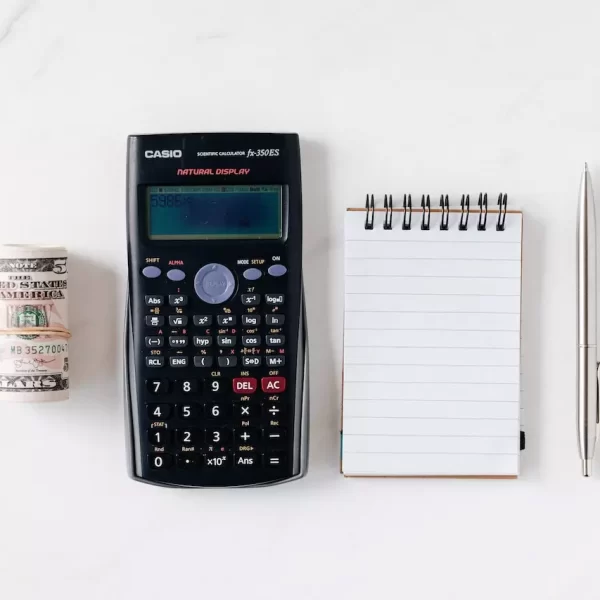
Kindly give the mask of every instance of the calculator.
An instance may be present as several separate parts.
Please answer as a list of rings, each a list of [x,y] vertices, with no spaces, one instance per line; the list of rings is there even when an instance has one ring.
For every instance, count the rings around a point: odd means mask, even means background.
[[[130,476],[141,482],[172,487],[237,487],[275,484],[301,478],[307,471],[308,439],[308,352],[302,274],[302,206],[299,138],[296,134],[244,133],[132,135],[128,139],[127,189],[128,289],[125,334],[125,401]]]

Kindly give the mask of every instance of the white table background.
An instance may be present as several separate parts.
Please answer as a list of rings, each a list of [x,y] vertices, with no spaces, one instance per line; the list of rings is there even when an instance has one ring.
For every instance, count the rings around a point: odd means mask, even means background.
[[[594,480],[581,479],[575,428],[575,215],[580,172],[587,159],[600,194],[600,3],[589,1],[504,0],[500,2],[391,0],[282,1],[128,0],[1,0],[0,11],[0,242],[65,244],[70,251],[71,401],[45,405],[0,404],[0,596],[9,600],[76,600],[196,598],[244,599],[381,598],[488,600],[599,598],[600,463]],[[125,189],[126,136],[133,132],[298,131],[302,141],[305,230],[304,258],[310,338],[312,398],[310,468],[306,479],[270,489],[186,491],[149,487],[127,479],[122,411],[122,322],[126,272]],[[519,481],[345,479],[338,473],[343,280],[343,209],[363,202],[365,193],[449,194],[455,207],[462,193],[509,193],[509,206],[524,210],[523,393],[528,444]]]

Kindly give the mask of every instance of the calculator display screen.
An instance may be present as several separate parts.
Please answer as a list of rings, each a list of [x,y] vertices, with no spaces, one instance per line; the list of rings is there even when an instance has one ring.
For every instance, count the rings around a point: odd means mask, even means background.
[[[231,186],[148,186],[147,191],[148,237],[153,240],[197,240],[220,239],[278,239],[282,237],[282,187],[277,185],[233,185]]]

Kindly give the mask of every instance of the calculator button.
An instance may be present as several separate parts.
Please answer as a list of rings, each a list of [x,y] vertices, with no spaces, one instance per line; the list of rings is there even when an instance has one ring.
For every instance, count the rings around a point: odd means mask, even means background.
[[[235,326],[237,320],[235,315],[218,315],[217,318],[217,322],[219,326],[227,327],[230,326]]]
[[[278,427],[272,427],[264,429],[264,437],[268,442],[276,444],[282,442],[285,438],[285,429]]]
[[[222,347],[231,347],[236,345],[237,341],[237,337],[235,336],[228,336],[225,335],[221,336],[217,336],[217,344]]]
[[[266,366],[273,367],[283,367],[285,364],[285,357],[283,356],[267,356],[266,359]]]
[[[281,452],[269,452],[271,453],[266,453],[264,459],[264,463],[267,467],[276,468],[284,466],[287,460],[286,454]]]
[[[242,304],[245,306],[256,306],[260,304],[260,302],[261,298],[259,294],[242,294],[241,297]]]
[[[262,361],[262,357],[260,356],[244,356],[242,359],[242,366],[245,367],[257,367],[261,366]]]
[[[147,278],[151,278],[151,279],[159,277],[161,274],[161,269],[155,266],[147,266],[142,269],[142,275]]]
[[[160,421],[169,419],[171,415],[172,409],[171,405],[167,404],[147,404],[147,413],[149,418],[151,419]]]
[[[246,269],[243,273],[243,277],[247,280],[254,281],[260,279],[262,276],[262,271],[256,268],[248,268],[250,269]]]
[[[187,326],[188,321],[188,317],[184,315],[169,315],[169,325],[172,327],[183,327]]]
[[[260,466],[260,456],[258,453],[250,452],[241,452],[235,454],[234,461],[234,466],[242,468],[252,468]]]
[[[265,294],[265,303],[268,305],[283,305],[284,303],[285,298],[284,294]]]
[[[194,346],[199,347],[208,347],[212,345],[213,341],[213,340],[212,336],[193,336],[193,342]]]
[[[220,304],[226,302],[233,294],[235,290],[235,279],[233,274],[226,266],[216,263],[211,263],[202,267],[196,274],[194,280],[194,289],[199,298],[205,302],[211,304]]]
[[[167,394],[169,391],[169,381],[166,379],[147,379],[146,382],[146,387],[149,392],[153,394]]]
[[[231,463],[231,457],[229,453],[210,453],[206,455],[206,466],[210,468],[226,468],[230,467]]]
[[[237,366],[237,357],[235,356],[219,356],[218,359],[218,366],[221,367],[233,367]]]
[[[169,339],[169,345],[172,347],[186,347],[188,343],[188,340],[187,336],[170,336]]]
[[[187,429],[181,429],[177,431],[177,439],[180,444],[190,446],[201,443],[202,441],[202,431],[198,429],[191,428]]]
[[[242,345],[246,347],[257,347],[261,345],[261,336],[255,335],[253,336],[242,336]]]
[[[173,463],[173,458],[170,454],[161,453],[159,454],[151,454],[148,458],[151,469],[166,469],[171,467]]]
[[[268,269],[268,274],[274,277],[280,277],[286,274],[287,273],[287,269],[284,265],[280,264],[274,264],[276,265],[271,265]]]
[[[169,359],[169,363],[171,367],[185,367],[189,366],[189,358],[186,356],[171,356]]]
[[[165,357],[163,356],[149,356],[145,358],[145,362],[147,367],[163,367],[165,363]]]
[[[197,367],[211,367],[213,363],[213,357],[211,356],[194,356],[194,366]]]
[[[188,303],[188,298],[186,295],[178,294],[176,295],[169,295],[169,305],[175,307],[186,306]]]
[[[205,326],[207,327],[212,325],[213,319],[212,315],[194,315],[193,318],[193,324],[196,326],[204,327]]]
[[[236,443],[246,445],[252,444],[256,444],[259,440],[260,436],[260,430],[253,428],[240,428],[235,430],[235,439]]]
[[[145,339],[145,343],[147,347],[152,348],[162,347],[164,343],[164,338],[161,336],[146,336]]]
[[[203,457],[199,454],[188,452],[181,454],[177,455],[177,467],[183,469],[195,469],[201,467],[203,462]]]
[[[148,306],[162,306],[164,302],[164,297],[160,295],[145,295],[145,304]]]
[[[179,392],[187,394],[190,393],[197,393],[199,388],[198,381],[195,379],[183,379],[176,382],[176,388]]]
[[[283,335],[267,335],[266,338],[266,345],[271,347],[276,346],[274,347],[283,346],[285,343],[285,336]]]
[[[202,412],[202,405],[195,403],[190,404],[182,404],[177,406],[178,414],[181,419],[188,420],[193,420],[197,419],[201,416]]]
[[[231,404],[223,402],[221,403],[210,403],[206,405],[205,416],[208,419],[219,419],[230,418],[231,414]]]
[[[263,377],[261,380],[261,388],[263,392],[267,393],[276,394],[284,392],[286,388],[286,377],[276,376],[274,377]]]
[[[268,418],[273,419],[277,419],[283,417],[285,412],[285,408],[279,401],[274,403],[263,403],[263,409],[264,413]]]
[[[280,326],[284,324],[285,320],[285,315],[281,314],[267,314],[265,317],[266,320],[266,324],[272,326]]]
[[[238,394],[250,394],[255,392],[257,388],[257,379],[252,377],[242,377],[238,378],[233,378],[233,391]]]
[[[206,443],[210,445],[215,444],[222,444],[227,442],[229,438],[229,430],[222,428],[218,428],[210,429],[210,428],[206,430]]]
[[[256,315],[252,314],[254,315],[242,315],[242,324],[245,326],[256,326],[260,325],[261,321],[261,317],[260,315]]]
[[[234,413],[235,417],[247,420],[247,419],[256,418],[260,416],[261,407],[257,404],[245,402],[235,402],[234,405]]]
[[[205,389],[210,393],[215,395],[219,395],[224,394],[228,391],[227,387],[226,380],[222,378],[213,378],[205,381]]]
[[[170,269],[166,274],[168,279],[172,281],[180,281],[184,280],[186,275],[184,271],[180,269]]]
[[[151,444],[157,446],[161,446],[170,443],[172,437],[171,435],[171,431],[163,428],[156,428],[148,431],[148,438]]]
[[[153,327],[162,327],[164,324],[164,317],[162,316],[150,315],[145,317],[145,322],[146,326]]]

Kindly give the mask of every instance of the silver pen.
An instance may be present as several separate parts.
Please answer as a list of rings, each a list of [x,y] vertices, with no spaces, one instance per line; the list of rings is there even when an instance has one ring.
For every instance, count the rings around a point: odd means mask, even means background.
[[[596,445],[598,420],[598,368],[597,345],[597,290],[596,253],[596,223],[594,201],[590,175],[586,163],[582,177],[579,196],[577,231],[577,341],[578,345],[577,368],[578,425],[579,447],[584,477],[591,476],[593,459]]]

